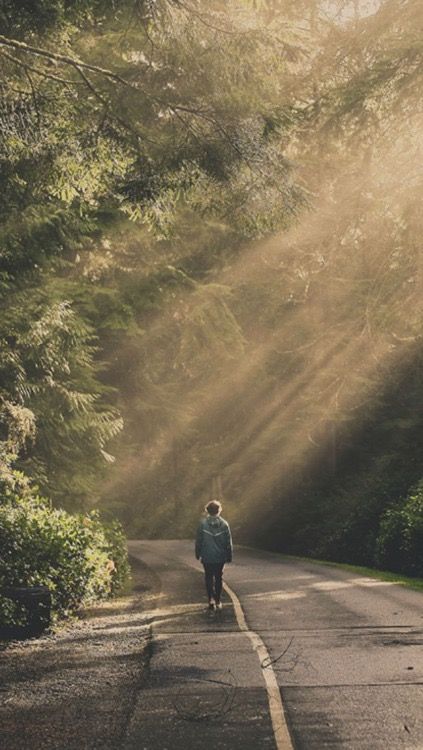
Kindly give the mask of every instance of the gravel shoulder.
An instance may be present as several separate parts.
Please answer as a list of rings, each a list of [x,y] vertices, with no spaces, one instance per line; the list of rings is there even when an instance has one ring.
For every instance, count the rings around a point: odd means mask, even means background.
[[[0,747],[9,750],[71,750],[75,748],[113,750],[123,743],[138,691],[149,657],[149,642],[150,624],[160,589],[160,582],[157,576],[139,560],[131,559],[133,584],[130,594],[83,611],[83,618],[55,632],[36,639],[8,643],[0,642]]]

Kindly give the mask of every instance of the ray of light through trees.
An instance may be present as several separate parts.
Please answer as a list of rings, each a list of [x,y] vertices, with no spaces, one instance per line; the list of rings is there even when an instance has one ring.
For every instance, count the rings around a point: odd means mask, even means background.
[[[422,264],[420,251],[422,176],[422,10],[416,0],[245,0],[205,3],[200,0],[148,0],[19,3],[0,1],[1,243],[1,451],[5,492],[29,482],[56,505],[74,512],[98,508],[107,516],[119,516],[130,536],[190,535],[202,505],[214,494],[222,497],[238,538],[278,549],[400,568],[412,573],[419,569],[423,468],[418,446],[423,430],[421,378]]]

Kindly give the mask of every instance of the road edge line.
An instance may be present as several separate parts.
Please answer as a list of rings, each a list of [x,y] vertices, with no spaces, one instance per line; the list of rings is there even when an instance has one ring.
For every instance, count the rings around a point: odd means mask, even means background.
[[[249,628],[245,616],[241,603],[237,595],[225,581],[223,587],[233,603],[236,618],[240,631],[245,633],[249,638],[254,650],[257,654],[261,665],[266,661],[269,665],[261,669],[265,684],[268,700],[270,716],[276,744],[277,750],[293,750],[293,746],[286,719],[280,690],[275,673],[271,664],[271,657],[260,635]]]

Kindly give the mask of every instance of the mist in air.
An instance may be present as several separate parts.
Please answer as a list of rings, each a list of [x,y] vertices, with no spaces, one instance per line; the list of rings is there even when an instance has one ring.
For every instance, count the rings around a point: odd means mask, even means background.
[[[257,162],[257,183],[244,192],[242,176],[238,175],[240,202],[232,206],[226,218],[201,218],[181,204],[173,233],[159,241],[153,255],[143,229],[111,230],[108,241],[125,255],[141,252],[145,266],[137,272],[137,281],[144,289],[159,270],[163,277],[161,306],[143,317],[142,329],[125,339],[115,357],[125,421],[115,466],[101,489],[107,506],[119,514],[132,536],[189,536],[205,501],[218,496],[238,538],[296,551],[316,552],[319,524],[327,524],[326,553],[330,546],[330,520],[336,515],[350,525],[362,504],[373,501],[394,465],[397,440],[409,440],[414,457],[414,405],[407,396],[421,367],[422,265],[420,249],[422,181],[421,59],[413,34],[421,12],[416,3],[386,2],[263,3],[259,23],[289,40],[280,89],[279,120],[269,124],[267,174]],[[234,231],[234,224],[269,212],[273,220],[241,241]],[[255,172],[256,124],[252,118],[246,131],[251,141],[251,153],[244,169]],[[416,481],[420,467],[412,457],[405,482]]]

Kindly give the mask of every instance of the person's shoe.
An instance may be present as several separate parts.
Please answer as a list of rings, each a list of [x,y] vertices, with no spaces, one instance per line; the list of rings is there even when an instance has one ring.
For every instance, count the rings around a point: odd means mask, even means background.
[[[220,602],[216,602],[216,610],[217,610],[221,611],[223,607],[221,602],[219,601]]]
[[[215,609],[215,602],[212,600],[210,600],[208,605],[208,609],[211,611],[214,611]]]

